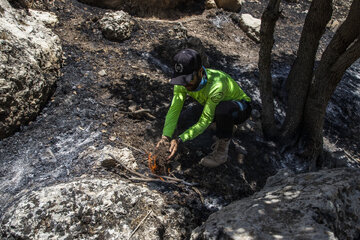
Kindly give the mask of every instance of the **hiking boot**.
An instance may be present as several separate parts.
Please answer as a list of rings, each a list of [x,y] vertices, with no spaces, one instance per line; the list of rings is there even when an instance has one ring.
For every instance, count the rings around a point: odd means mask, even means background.
[[[215,143],[212,146],[213,152],[201,159],[200,164],[207,167],[211,168],[216,167],[226,162],[227,161],[229,145],[230,143],[230,139],[217,139]]]

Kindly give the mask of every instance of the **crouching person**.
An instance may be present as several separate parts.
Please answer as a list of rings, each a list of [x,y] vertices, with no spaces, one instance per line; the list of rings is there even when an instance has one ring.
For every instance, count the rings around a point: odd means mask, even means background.
[[[217,167],[227,161],[229,146],[235,124],[240,124],[247,120],[251,113],[250,99],[233,79],[227,74],[221,71],[203,67],[202,65],[201,58],[197,51],[190,49],[184,49],[175,55],[174,59],[175,63],[174,70],[174,75],[170,82],[174,87],[174,92],[172,101],[166,117],[161,140],[157,143],[156,147],[160,146],[171,139],[169,148],[170,154],[168,160],[174,156],[178,149],[179,144],[195,138],[206,130],[206,129],[212,122],[216,122],[216,133],[217,139],[213,146],[213,152],[201,159],[200,164],[207,167]],[[186,130],[178,136],[172,139],[185,100],[188,95],[195,99],[203,106],[203,110],[198,122]]]

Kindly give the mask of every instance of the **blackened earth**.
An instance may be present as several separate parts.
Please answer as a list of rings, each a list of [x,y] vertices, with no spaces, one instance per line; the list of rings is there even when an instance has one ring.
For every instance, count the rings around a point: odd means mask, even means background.
[[[208,10],[173,21],[147,18],[136,18],[136,28],[131,38],[123,42],[112,42],[103,38],[97,22],[107,10],[88,6],[72,0],[63,0],[42,7],[57,14],[60,23],[54,30],[61,39],[65,57],[61,77],[58,81],[56,91],[37,119],[22,128],[20,132],[0,142],[0,217],[13,202],[20,197],[19,192],[29,191],[58,182],[65,182],[77,177],[86,175],[93,176],[105,175],[118,178],[122,176],[106,169],[94,168],[94,159],[80,157],[89,146],[99,149],[107,145],[121,148],[129,146],[143,171],[147,171],[148,161],[147,156],[161,136],[164,119],[172,98],[172,86],[167,82],[171,76],[171,61],[163,51],[171,51],[174,41],[167,41],[168,32],[180,23],[188,30],[188,36],[200,39],[209,58],[209,66],[229,73],[253,99],[253,108],[260,110],[257,65],[259,45],[250,40],[231,18],[231,14],[221,10]],[[170,165],[172,173],[177,177],[196,184],[205,200],[204,204],[200,196],[185,186],[152,185],[169,198],[169,204],[178,204],[189,207],[194,216],[188,226],[199,225],[213,212],[232,201],[246,197],[261,189],[268,177],[276,173],[279,168],[287,167],[300,171],[306,168],[306,163],[289,161],[279,153],[280,147],[262,138],[259,119],[254,116],[234,131],[234,138],[230,146],[229,159],[224,165],[213,169],[204,168],[198,164],[201,158],[210,153],[215,131],[213,126],[196,139],[182,144],[178,155]],[[274,51],[275,98],[281,109],[277,113],[277,120],[282,118],[280,89],[293,60],[308,3],[296,4],[286,3],[283,7],[283,18],[279,20]],[[333,120],[326,119],[325,136],[334,146],[344,149],[355,160],[359,159],[358,145],[359,135],[344,135],[339,123],[335,129]],[[188,99],[180,120],[178,134],[196,121],[199,106]],[[254,2],[244,3],[242,13],[250,13],[259,18],[266,1]],[[148,109],[156,119],[131,114],[133,109]],[[327,30],[321,44],[321,53],[334,32]],[[353,117],[342,120],[350,127],[354,124]],[[346,74],[347,79],[355,81],[357,76]],[[339,18],[344,17],[343,10],[336,13]],[[355,73],[360,68],[355,66]]]

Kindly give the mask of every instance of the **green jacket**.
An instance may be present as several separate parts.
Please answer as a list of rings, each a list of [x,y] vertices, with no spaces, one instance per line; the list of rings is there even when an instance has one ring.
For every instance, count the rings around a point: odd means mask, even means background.
[[[205,129],[213,122],[216,107],[221,101],[236,100],[244,100],[250,102],[251,100],[231,77],[227,74],[218,70],[206,69],[207,83],[201,90],[195,92],[186,90],[185,86],[177,85],[174,86],[174,93],[171,105],[166,116],[165,122],[163,130],[163,135],[171,138],[176,128],[179,116],[187,95],[188,95],[197,100],[200,104],[204,106],[202,114],[198,122],[185,131],[179,136],[183,142],[193,139],[205,131]]]

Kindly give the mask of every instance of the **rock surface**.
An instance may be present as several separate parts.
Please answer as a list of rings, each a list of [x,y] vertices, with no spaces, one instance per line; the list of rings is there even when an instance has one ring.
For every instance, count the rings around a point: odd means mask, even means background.
[[[335,169],[296,175],[286,170],[282,170],[274,176],[269,178],[263,190],[248,198],[234,202],[210,216],[204,224],[193,231],[192,239],[325,239],[360,239],[360,169]]]
[[[103,34],[107,39],[115,41],[120,41],[120,42],[126,39],[130,38],[132,31],[133,31],[134,23],[131,18],[129,14],[128,14],[123,11],[115,11],[117,12],[113,12],[105,13],[105,14],[103,18],[99,20],[100,27]]]
[[[216,4],[219,8],[223,8],[225,10],[233,12],[239,12],[241,9],[242,4],[242,0],[215,0]]]
[[[240,18],[239,19],[239,24],[240,26],[247,35],[253,40],[257,42],[260,42],[260,32],[261,20],[253,17],[252,15],[248,14],[241,14]]]
[[[50,95],[55,82],[59,74],[59,70],[62,60],[62,51],[59,38],[49,29],[45,26],[54,26],[57,21],[55,14],[36,11],[31,11],[29,16],[24,10],[16,10],[11,7],[8,2],[4,0],[0,0],[0,46],[1,50],[0,65],[0,139],[9,136],[22,125],[35,118]]]
[[[86,178],[58,184],[25,194],[16,204],[9,208],[1,220],[0,235],[5,239],[124,239],[128,239],[136,227],[145,219],[133,237],[133,239],[184,239],[184,232],[181,228],[189,215],[189,210],[181,207],[173,208],[167,205],[163,197],[158,193],[146,187],[111,178]]]

